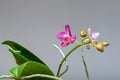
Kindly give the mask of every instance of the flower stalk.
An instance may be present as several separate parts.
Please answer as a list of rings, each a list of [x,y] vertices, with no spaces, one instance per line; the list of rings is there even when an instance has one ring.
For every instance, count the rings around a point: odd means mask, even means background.
[[[63,76],[60,74],[61,68],[66,59],[68,58],[70,54],[78,48],[86,44],[86,42],[80,42],[79,44],[74,47],[74,48],[70,50],[62,60],[59,65],[57,75],[59,77]]]
[[[84,68],[86,74],[87,80],[90,80],[88,69],[84,58],[83,52],[83,48],[81,46],[81,56]]]
[[[61,76],[67,72],[69,67],[67,60],[65,60],[66,65],[66,69],[58,76]],[[64,59],[65,56],[63,52],[57,45],[53,44],[54,47],[58,49]]]

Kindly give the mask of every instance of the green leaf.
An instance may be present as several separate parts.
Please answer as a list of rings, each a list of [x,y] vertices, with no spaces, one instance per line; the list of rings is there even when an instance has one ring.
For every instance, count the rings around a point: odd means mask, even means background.
[[[21,64],[25,62],[30,61],[30,60],[25,57],[22,55],[21,56],[21,51],[17,51],[12,49],[12,48],[9,47],[9,50],[13,55],[16,61],[16,63],[20,65]]]
[[[14,77],[18,79],[24,76],[27,76],[35,74],[45,74],[49,75],[54,76],[54,75],[48,67],[40,63],[33,61],[29,61],[27,62],[26,62],[14,68],[13,68],[10,70],[11,72],[14,76]],[[53,80],[51,79],[50,79],[42,77],[34,77],[26,80]]]
[[[31,52],[25,48],[23,47],[19,44],[13,41],[8,41],[10,40],[2,42],[2,44],[4,44],[8,45],[9,50],[13,55],[15,59],[17,64],[20,65],[28,61],[32,61],[39,62],[41,64],[42,64],[48,68],[51,72],[52,73],[53,73],[47,65],[40,59]]]
[[[15,58],[18,65],[19,65],[25,62],[31,60],[29,61],[34,61],[39,62],[45,65],[46,65],[43,61],[36,56],[31,52],[19,44],[13,41],[8,40],[1,43],[4,44],[5,44],[9,46],[9,50],[13,55]]]

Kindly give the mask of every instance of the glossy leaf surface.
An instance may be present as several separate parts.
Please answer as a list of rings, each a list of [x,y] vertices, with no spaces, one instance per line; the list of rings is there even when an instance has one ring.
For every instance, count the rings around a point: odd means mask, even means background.
[[[25,62],[25,63],[20,65],[16,67],[11,69],[11,72],[18,80],[20,77],[27,76],[34,74],[45,74],[49,75],[54,76],[54,75],[48,67],[40,63],[32,61],[27,61],[29,62]],[[52,80],[52,79],[40,77],[35,77],[31,78],[26,80]]]
[[[25,63],[29,61],[32,61],[37,62],[45,66],[46,66],[47,70],[49,70],[49,73],[50,71],[53,75],[53,73],[47,65],[40,59],[31,52],[19,44],[13,41],[5,41],[1,43],[4,44],[8,45],[9,50],[13,55],[15,59],[17,64],[20,65]],[[40,66],[40,65],[39,64],[39,66]]]
[[[10,40],[2,42],[2,44],[5,44],[9,46],[9,50],[13,55],[15,58],[18,65],[19,65],[25,62],[31,60],[29,61],[34,61],[39,62],[45,65],[46,65],[44,62],[31,52],[19,44],[13,41],[8,41]],[[22,61],[21,63],[21,59],[25,59],[25,61]]]

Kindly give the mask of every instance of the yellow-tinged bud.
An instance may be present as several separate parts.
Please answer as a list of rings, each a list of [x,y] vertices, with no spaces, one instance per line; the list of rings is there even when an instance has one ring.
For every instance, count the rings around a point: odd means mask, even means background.
[[[101,44],[105,47],[109,46],[109,43],[107,42],[102,42]]]
[[[96,45],[100,43],[96,40],[92,40],[92,42]]]
[[[100,43],[99,42],[96,46],[97,50],[101,52],[104,52],[104,48],[102,44]]]
[[[87,32],[84,30],[83,29],[80,33],[81,38],[82,37],[86,37],[87,36]]]

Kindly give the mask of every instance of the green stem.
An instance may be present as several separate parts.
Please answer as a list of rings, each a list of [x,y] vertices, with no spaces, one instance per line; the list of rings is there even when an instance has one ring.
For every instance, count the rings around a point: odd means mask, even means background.
[[[64,74],[68,71],[69,66],[67,60],[65,60],[66,65],[66,69],[61,73],[62,74],[58,76],[60,76]],[[58,49],[64,59],[65,56],[63,52],[57,45],[53,44],[54,47]]]
[[[69,55],[74,51],[81,46],[85,45],[86,43],[87,42],[82,42],[80,43],[74,47],[74,48],[70,50],[62,60],[60,63],[57,74],[58,77],[61,77],[62,75],[61,73],[60,75],[61,68],[64,62],[65,60],[66,62],[66,57],[67,59]]]
[[[84,57],[83,52],[83,48],[81,46],[81,55],[84,68],[86,74],[87,80],[90,80],[89,75],[89,74],[86,63]]]

